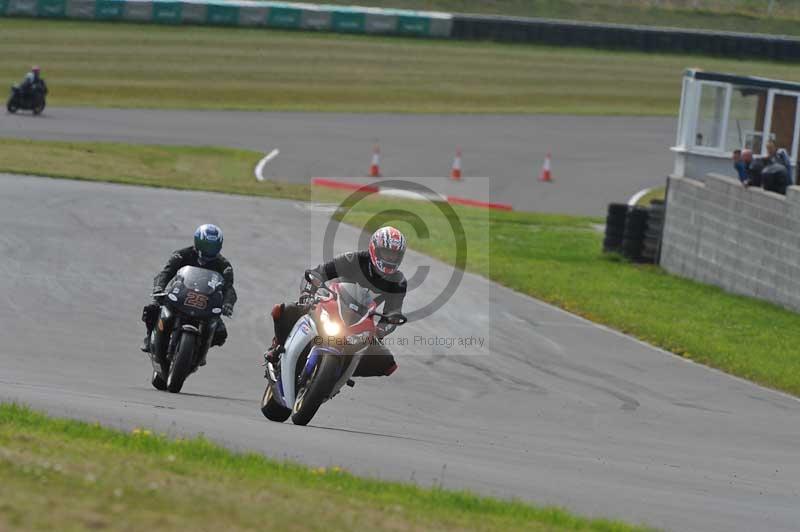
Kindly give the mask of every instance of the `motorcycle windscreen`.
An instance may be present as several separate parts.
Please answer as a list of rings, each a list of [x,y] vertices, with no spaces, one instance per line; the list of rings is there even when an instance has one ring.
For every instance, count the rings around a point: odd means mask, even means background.
[[[219,288],[223,286],[224,280],[220,274],[214,271],[192,266],[185,266],[178,271],[176,275],[176,279],[181,279],[185,288],[206,295],[212,294]]]
[[[344,322],[348,327],[357,323],[362,320],[369,310],[370,306],[375,299],[376,295],[368,289],[361,286],[355,283],[341,283],[338,288],[339,296],[339,306],[341,317]]]

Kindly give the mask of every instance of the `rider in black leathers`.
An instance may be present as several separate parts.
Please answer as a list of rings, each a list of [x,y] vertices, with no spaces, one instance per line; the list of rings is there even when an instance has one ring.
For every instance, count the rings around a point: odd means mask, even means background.
[[[179,269],[185,266],[195,266],[215,271],[221,274],[224,279],[222,315],[227,316],[232,316],[234,305],[238,297],[234,288],[234,278],[233,269],[229,261],[220,253],[223,239],[221,229],[211,224],[199,226],[195,233],[195,244],[175,251],[160,272],[154,277],[153,293],[163,292],[166,285],[176,274]],[[159,301],[154,301],[144,307],[142,317],[147,329],[147,334],[141,347],[142,351],[148,352],[151,332],[157,320],[160,307]],[[224,344],[228,334],[224,323],[220,318],[211,346],[220,346]],[[206,360],[202,360],[200,365],[204,365]]]
[[[375,232],[370,241],[369,250],[345,253],[313,269],[325,281],[337,278],[344,281],[355,282],[379,294],[379,301],[384,301],[383,314],[400,313],[407,289],[407,283],[403,274],[398,269],[406,248],[405,237],[396,228],[384,227]],[[307,303],[311,298],[313,289],[304,279],[303,289],[298,302],[275,305],[271,314],[274,321],[275,336],[272,345],[264,356],[275,364],[283,348],[283,344],[297,320],[308,311]],[[380,376],[388,376],[398,368],[391,351],[380,341],[397,327],[382,320],[378,323],[378,342],[374,342],[366,349],[359,365],[353,375],[357,377]]]
[[[41,90],[43,94],[47,94],[47,87],[45,81],[40,75],[40,68],[37,66],[33,66],[30,72],[27,73],[20,84],[20,88],[24,96],[32,95],[34,91]]]

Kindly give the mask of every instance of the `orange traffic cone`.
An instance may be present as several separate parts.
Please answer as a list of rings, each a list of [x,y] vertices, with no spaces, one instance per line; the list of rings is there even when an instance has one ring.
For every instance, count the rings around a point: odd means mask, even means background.
[[[377,143],[374,147],[372,159],[369,172],[369,176],[374,178],[381,177],[380,166],[380,149]]]
[[[462,153],[460,146],[456,151],[456,155],[453,161],[452,165],[451,174],[450,176],[452,180],[461,180],[462,174],[462,165],[461,161]]]
[[[548,182],[552,181],[551,164],[551,154],[549,151],[546,155],[541,171],[539,178],[540,181],[544,182]]]

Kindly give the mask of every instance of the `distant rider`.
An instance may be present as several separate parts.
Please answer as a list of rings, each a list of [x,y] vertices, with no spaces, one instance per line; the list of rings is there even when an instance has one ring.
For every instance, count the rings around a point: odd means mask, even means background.
[[[48,93],[45,81],[40,75],[40,66],[34,65],[31,69],[31,71],[26,74],[20,85],[23,94],[28,95],[32,94],[39,89],[44,94]]]
[[[194,234],[194,245],[177,250],[172,254],[164,267],[154,278],[153,294],[163,292],[170,280],[175,276],[179,269],[185,266],[193,266],[215,271],[222,275],[224,279],[222,315],[227,316],[232,316],[234,305],[237,299],[237,295],[234,286],[234,278],[233,269],[230,263],[221,253],[223,241],[223,235],[220,228],[212,224],[205,224],[198,227]],[[151,332],[157,321],[161,305],[154,299],[151,303],[144,307],[142,317],[147,329],[147,334],[141,347],[142,351],[149,352]],[[224,345],[227,337],[227,330],[224,323],[220,318],[216,332],[212,340],[211,347]],[[206,362],[204,358],[199,365],[204,366]]]
[[[371,237],[368,250],[345,253],[336,257],[332,260],[313,269],[325,281],[337,278],[341,281],[357,283],[380,295],[378,300],[384,303],[383,314],[401,313],[403,301],[406,295],[407,283],[405,277],[399,270],[406,248],[406,238],[397,228],[387,226],[377,230]],[[275,336],[272,345],[265,355],[266,359],[274,363],[278,361],[285,341],[294,325],[308,310],[307,302],[313,297],[313,288],[305,280],[298,303],[276,304],[271,313],[274,323]],[[382,320],[377,325],[378,342],[374,342],[366,349],[359,365],[353,375],[358,377],[381,376],[388,376],[398,368],[391,351],[380,341],[397,327]]]

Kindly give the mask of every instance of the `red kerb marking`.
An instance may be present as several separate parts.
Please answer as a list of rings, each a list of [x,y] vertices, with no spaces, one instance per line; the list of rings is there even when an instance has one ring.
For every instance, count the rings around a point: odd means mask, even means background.
[[[379,187],[372,185],[360,185],[360,184],[344,182],[332,179],[320,178],[312,178],[311,183],[314,186],[319,186],[329,188],[345,190],[359,190],[368,193],[379,193]]]
[[[509,204],[498,203],[475,200],[453,196],[447,196],[448,203],[469,206],[485,208],[497,210],[502,210],[509,211],[513,210],[511,205]]]

